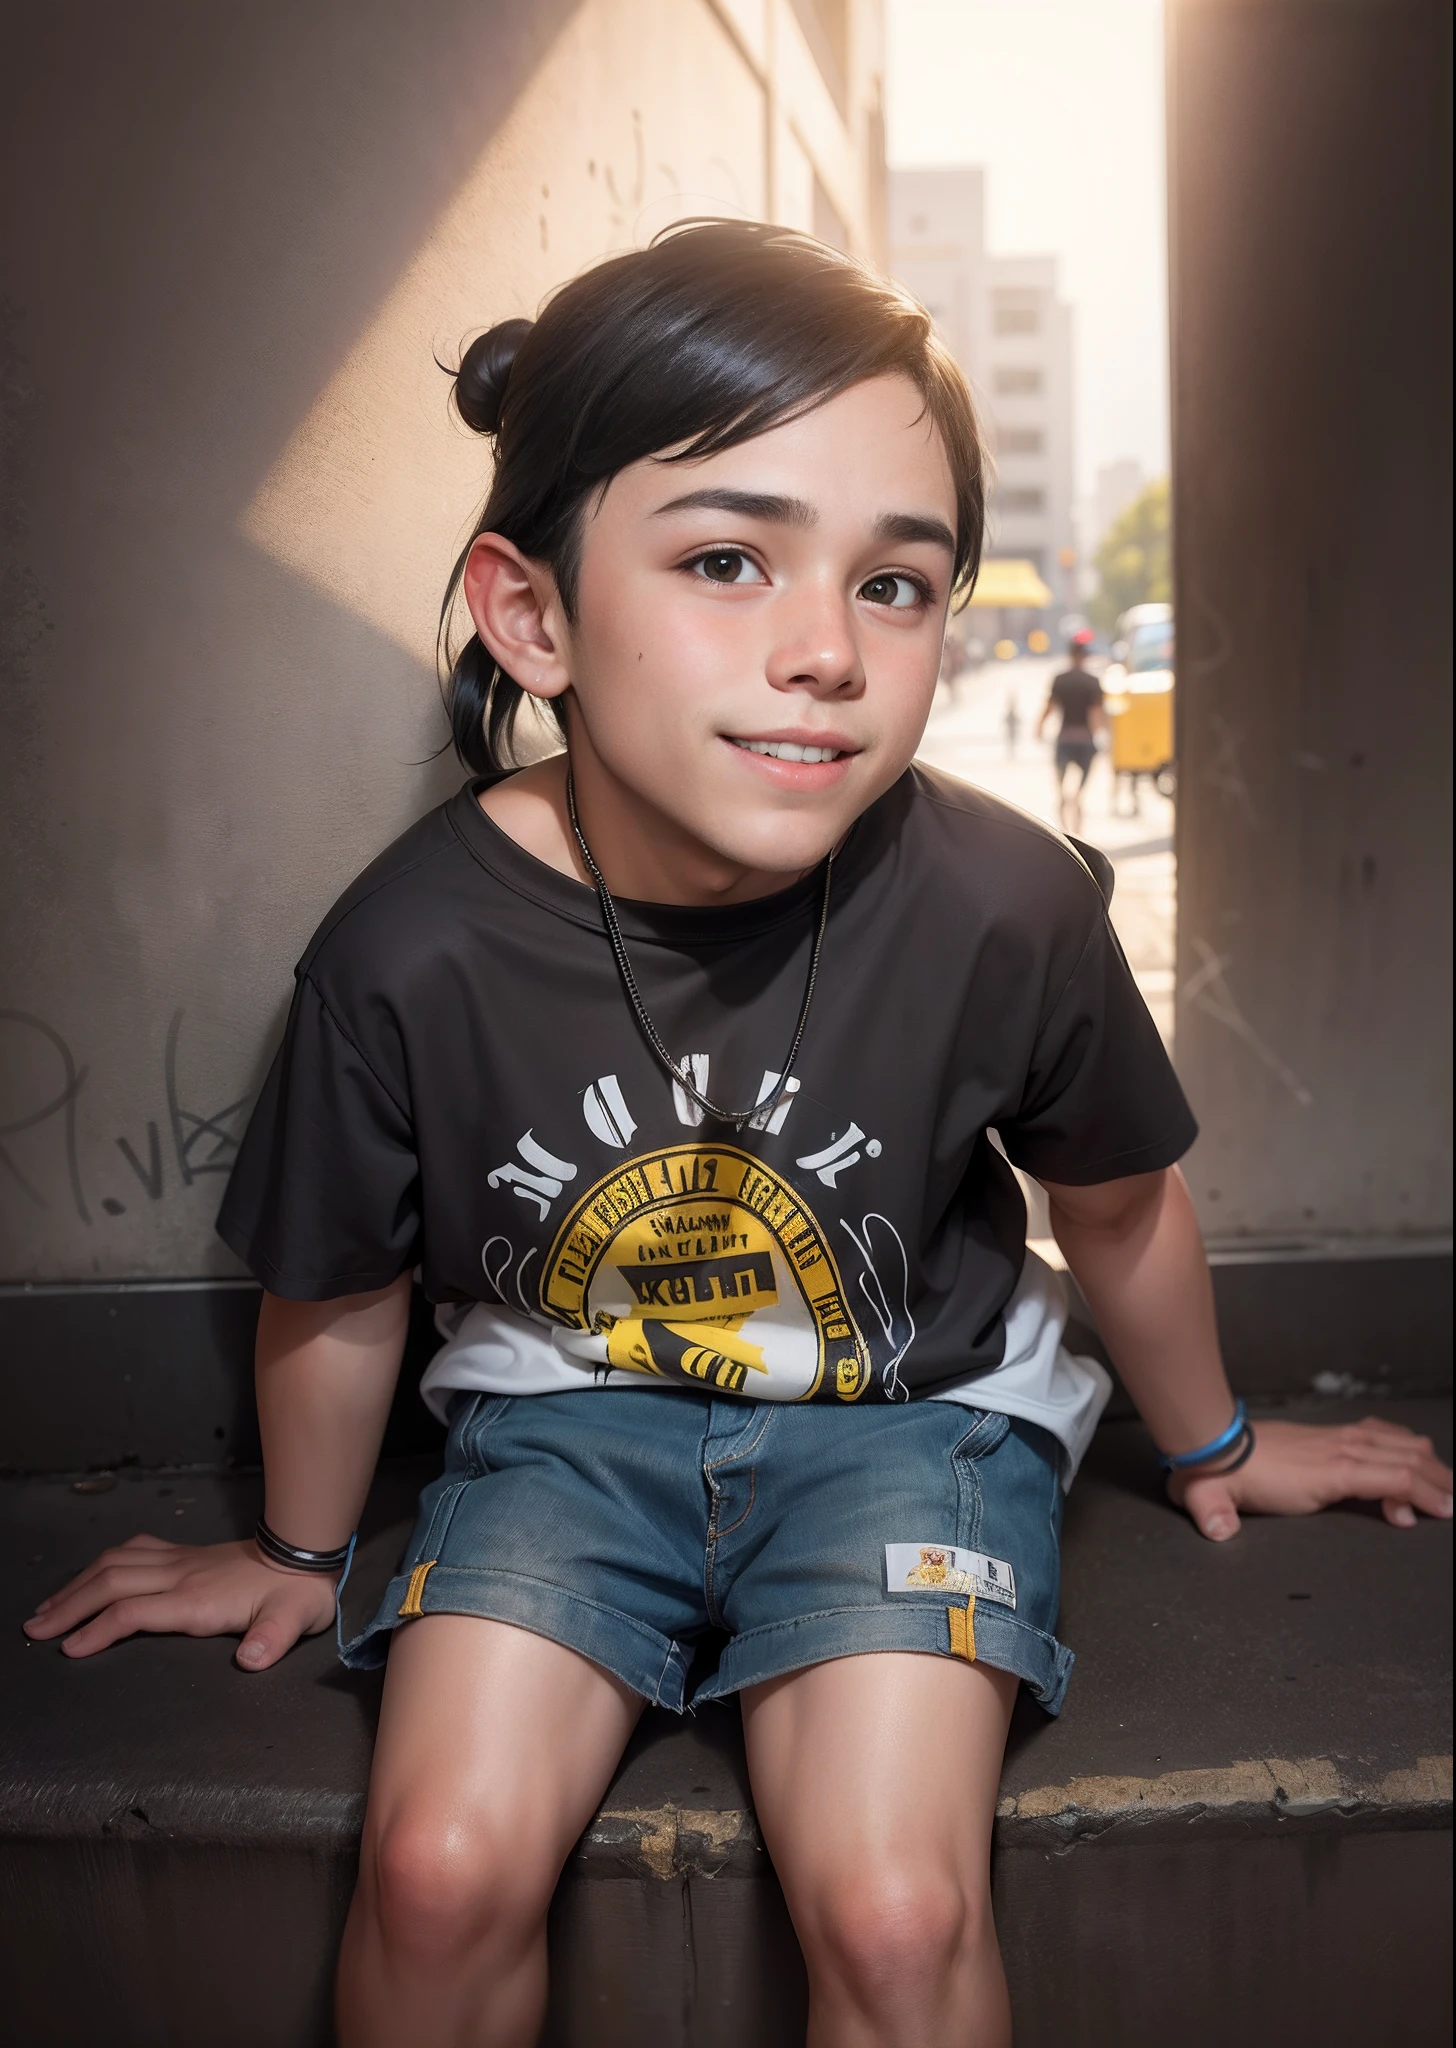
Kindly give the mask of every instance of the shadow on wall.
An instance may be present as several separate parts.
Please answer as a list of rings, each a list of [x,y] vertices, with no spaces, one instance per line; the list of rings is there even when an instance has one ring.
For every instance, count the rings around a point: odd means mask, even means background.
[[[8,72],[3,397],[10,483],[0,514],[6,600],[3,751],[11,770],[0,813],[12,883],[5,900],[6,1005],[31,1021],[3,1026],[0,1110],[0,1278],[51,1279],[233,1270],[209,1229],[247,1099],[280,1022],[289,966],[333,893],[373,852],[458,780],[452,760],[422,765],[443,737],[426,627],[394,630],[259,547],[245,529],[284,453],[579,9],[566,0],[517,7],[450,0],[411,10],[374,0],[219,10],[143,1],[124,10],[31,9],[11,33]],[[477,314],[439,341],[539,297],[547,214],[444,252]],[[439,589],[455,534],[485,482],[479,446],[464,439],[448,505],[436,481],[427,562],[409,571]],[[367,515],[357,476],[369,418],[349,419],[354,467],[313,473],[336,540]],[[438,436],[449,387],[441,376],[425,422]],[[522,236],[533,244],[534,268],[512,256]],[[396,552],[412,557],[408,517]]]

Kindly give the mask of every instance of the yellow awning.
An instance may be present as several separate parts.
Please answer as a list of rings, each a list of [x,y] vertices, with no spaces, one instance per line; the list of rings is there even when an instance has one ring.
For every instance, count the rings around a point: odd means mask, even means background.
[[[1038,609],[1049,607],[1053,603],[1052,593],[1042,580],[1032,562],[1025,559],[1006,558],[988,560],[982,563],[975,589],[969,603],[972,607]]]

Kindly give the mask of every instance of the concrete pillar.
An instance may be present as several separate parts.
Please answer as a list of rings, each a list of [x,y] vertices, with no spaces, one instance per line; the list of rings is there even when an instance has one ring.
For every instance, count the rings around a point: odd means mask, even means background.
[[[1189,1168],[1204,1222],[1215,1241],[1268,1246],[1292,1240],[1425,1243],[1450,1229],[1449,1047],[1450,532],[1450,7],[1432,0],[1170,0],[1169,75],[1180,793],[1177,1060],[1204,1131]]]

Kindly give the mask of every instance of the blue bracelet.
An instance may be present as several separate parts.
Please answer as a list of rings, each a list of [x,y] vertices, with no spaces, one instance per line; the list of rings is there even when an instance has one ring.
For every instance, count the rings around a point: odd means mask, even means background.
[[[1166,1471],[1182,1470],[1207,1463],[1232,1447],[1243,1434],[1247,1426],[1247,1413],[1244,1401],[1240,1398],[1236,1404],[1234,1418],[1225,1430],[1208,1443],[1198,1449],[1176,1454],[1159,1453],[1159,1465]]]

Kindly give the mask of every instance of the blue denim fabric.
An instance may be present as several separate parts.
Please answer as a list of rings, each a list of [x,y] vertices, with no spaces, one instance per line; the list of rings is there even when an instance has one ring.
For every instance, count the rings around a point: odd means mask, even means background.
[[[535,1396],[457,1395],[443,1474],[424,1491],[413,1539],[371,1625],[340,1651],[355,1668],[381,1665],[401,1609],[491,1617],[545,1635],[597,1662],[650,1701],[679,1710],[784,1673],[848,1654],[893,1650],[953,1654],[946,1593],[886,1589],[887,1544],[951,1544],[1009,1561],[1015,1570],[1016,1611],[977,1599],[973,1616],[975,1660],[1019,1674],[1050,1714],[1059,1711],[1074,1658],[1055,1638],[1062,1500],[1059,1445],[1046,1431],[1021,1420],[935,1401],[850,1409],[714,1398],[685,1391],[598,1390]]]

